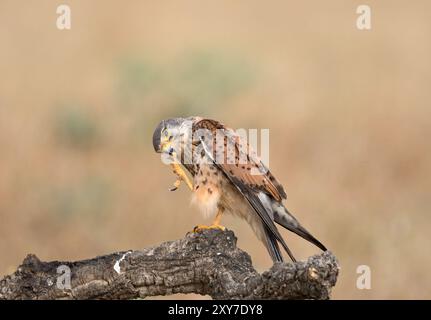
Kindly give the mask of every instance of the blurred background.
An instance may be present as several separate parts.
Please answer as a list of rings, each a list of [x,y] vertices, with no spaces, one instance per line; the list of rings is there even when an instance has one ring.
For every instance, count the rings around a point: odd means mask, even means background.
[[[371,3],[372,28],[369,32],[356,29],[358,1],[199,1],[23,1],[1,0],[0,5],[0,277],[15,270],[27,253],[34,253],[43,260],[78,260],[122,250],[138,249],[182,237],[196,225],[205,222],[198,210],[190,205],[190,192],[184,187],[176,192],[168,192],[175,177],[152,150],[151,135],[159,120],[169,117],[199,115],[217,119],[234,128],[270,128],[270,169],[284,185],[288,195],[286,205],[309,230],[338,256],[342,269],[332,297],[338,299],[396,299],[431,298],[430,250],[431,240],[430,230],[431,150],[428,140],[431,134],[430,102],[431,98],[431,3],[427,1],[380,1]],[[224,225],[236,232],[239,247],[250,253],[256,268],[261,272],[270,267],[271,261],[265,249],[245,222],[225,216]],[[315,247],[283,230],[283,234],[299,260],[319,252]],[[72,12],[72,30],[57,30],[56,7],[68,3]],[[372,271],[371,290],[357,290],[358,265],[368,265]],[[180,298],[203,298],[191,295]]]

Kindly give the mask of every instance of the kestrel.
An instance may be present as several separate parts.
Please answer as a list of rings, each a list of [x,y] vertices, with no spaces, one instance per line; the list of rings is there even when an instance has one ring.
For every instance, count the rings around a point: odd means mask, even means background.
[[[250,225],[259,239],[263,242],[273,261],[284,261],[279,246],[279,242],[292,260],[296,261],[292,253],[276,227],[276,223],[307,240],[326,252],[325,246],[309,233],[285,207],[282,202],[287,197],[284,189],[243,138],[234,131],[217,121],[198,117],[174,118],[161,121],[155,130],[153,136],[153,144],[155,151],[162,154],[164,160],[170,163],[177,178],[171,191],[176,190],[183,180],[192,191],[192,202],[196,203],[205,215],[215,217],[213,224],[209,226],[197,226],[195,230],[210,228],[225,229],[219,224],[223,213],[228,213],[246,220]]]

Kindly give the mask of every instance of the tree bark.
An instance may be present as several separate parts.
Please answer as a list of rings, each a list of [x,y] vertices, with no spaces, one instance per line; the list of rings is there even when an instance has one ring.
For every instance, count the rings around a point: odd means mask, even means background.
[[[0,299],[130,299],[181,293],[194,293],[210,296],[215,299],[329,299],[331,291],[336,282],[339,270],[338,262],[333,254],[329,251],[311,257],[306,261],[291,263],[277,263],[261,275],[253,268],[250,256],[236,247],[236,237],[232,231],[206,230],[202,232],[188,234],[182,239],[163,243],[157,246],[137,251],[119,252],[86,260],[71,262],[42,262],[34,254],[29,254],[14,274],[5,276],[0,282]]]

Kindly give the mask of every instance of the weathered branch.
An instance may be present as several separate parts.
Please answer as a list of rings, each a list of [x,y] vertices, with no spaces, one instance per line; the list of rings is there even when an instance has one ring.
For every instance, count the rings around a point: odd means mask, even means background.
[[[178,293],[194,293],[211,296],[216,299],[330,299],[331,288],[335,285],[339,268],[336,258],[329,252],[313,256],[304,262],[290,263],[277,263],[261,275],[253,268],[250,256],[236,247],[236,237],[232,231],[207,230],[201,233],[188,234],[185,238],[176,241],[166,242],[161,245],[139,251],[120,252],[76,262],[42,262],[34,255],[28,255],[16,272],[0,280],[0,299],[129,299]],[[70,270],[70,287],[67,286],[67,273],[62,274],[66,268],[58,266],[67,266]]]

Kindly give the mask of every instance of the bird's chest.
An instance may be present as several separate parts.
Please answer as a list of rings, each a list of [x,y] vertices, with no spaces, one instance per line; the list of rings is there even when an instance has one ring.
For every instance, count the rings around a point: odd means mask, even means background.
[[[220,198],[222,194],[222,183],[223,183],[221,174],[218,169],[215,165],[201,162],[195,164],[194,189],[192,201],[199,206],[201,210],[205,216],[213,216],[217,211]]]

